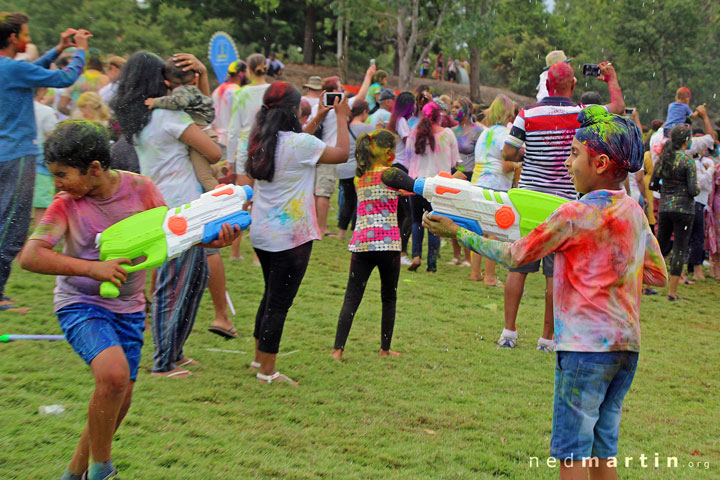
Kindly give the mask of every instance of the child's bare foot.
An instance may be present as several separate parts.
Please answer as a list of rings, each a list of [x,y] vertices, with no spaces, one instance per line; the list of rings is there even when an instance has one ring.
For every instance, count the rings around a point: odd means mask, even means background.
[[[472,274],[471,274],[469,278],[469,280],[477,282],[483,281],[484,278],[481,274],[479,277]]]
[[[152,376],[162,377],[169,378],[187,378],[193,374],[189,371],[184,369],[177,367],[171,371],[163,372],[152,372]]]
[[[343,350],[341,349],[333,349],[331,353],[331,355],[334,359],[338,360],[342,360]]]
[[[401,354],[400,352],[389,350],[380,350],[379,354],[381,358],[382,357],[395,356],[400,356]]]
[[[484,280],[484,285],[488,286],[495,287],[503,286],[503,283],[496,277],[492,278],[486,277]]]

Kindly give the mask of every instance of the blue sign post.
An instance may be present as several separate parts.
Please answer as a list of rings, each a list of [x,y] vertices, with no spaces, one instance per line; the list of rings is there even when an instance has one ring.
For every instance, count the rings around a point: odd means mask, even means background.
[[[218,31],[213,34],[208,45],[208,56],[219,83],[223,83],[226,77],[229,65],[238,59],[238,50],[231,36],[227,32]]]

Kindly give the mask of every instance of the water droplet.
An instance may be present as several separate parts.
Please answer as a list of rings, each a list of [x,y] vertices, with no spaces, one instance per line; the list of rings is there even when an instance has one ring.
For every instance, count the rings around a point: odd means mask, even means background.
[[[641,49],[642,48],[638,47],[638,53],[640,53]]]
[[[656,72],[653,72],[653,78],[655,78],[656,74]]]
[[[713,95],[713,99],[715,99],[717,95],[715,92]]]

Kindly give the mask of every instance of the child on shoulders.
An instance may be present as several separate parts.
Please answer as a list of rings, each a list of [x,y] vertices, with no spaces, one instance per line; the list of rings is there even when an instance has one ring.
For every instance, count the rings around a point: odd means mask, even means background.
[[[554,293],[556,369],[551,455],[561,461],[560,478],[587,478],[589,468],[592,478],[600,478],[595,474],[612,474],[604,478],[617,478],[615,461],[623,400],[634,378],[640,347],[639,312],[642,284],[661,286],[667,282],[667,270],[657,242],[639,205],[622,190],[621,183],[629,172],[636,172],[642,167],[643,147],[639,130],[631,121],[608,113],[602,106],[593,106],[583,110],[578,117],[581,126],[576,132],[566,164],[577,192],[585,194],[582,199],[564,204],[542,224],[515,243],[506,243],[484,238],[460,227],[445,217],[426,214],[423,225],[437,235],[457,238],[462,245],[509,267],[525,264],[555,251]]]
[[[669,133],[672,127],[681,124],[689,123],[688,116],[691,120],[699,115],[698,111],[693,111],[689,106],[691,95],[690,89],[686,87],[680,87],[677,91],[675,101],[669,104],[667,114],[666,121],[664,125],[664,136],[669,139]]]

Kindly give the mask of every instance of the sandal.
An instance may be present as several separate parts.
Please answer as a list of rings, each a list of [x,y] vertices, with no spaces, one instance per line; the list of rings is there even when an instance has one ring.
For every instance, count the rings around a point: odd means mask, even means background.
[[[22,307],[22,308],[16,306],[12,303],[7,303],[3,305],[0,305],[0,312],[4,312],[22,314],[27,314],[30,310],[30,309],[26,307]]]
[[[259,369],[261,365],[260,362],[252,361],[251,360],[249,367],[249,369],[253,370],[254,369]]]
[[[182,367],[192,365],[197,365],[201,364],[197,361],[193,359],[188,357],[184,357],[182,360],[177,363],[177,367]]]
[[[152,372],[151,375],[154,376],[168,378],[186,378],[193,375],[190,371],[182,369],[176,369],[175,371],[161,372]]]
[[[498,278],[494,283],[490,284],[488,283],[484,283],[485,286],[492,287],[499,287],[504,285]]]
[[[673,296],[669,295],[667,297],[668,301],[672,302],[679,301],[683,301],[686,299],[677,295]]]
[[[294,386],[298,386],[300,382],[295,382],[285,375],[280,373],[279,371],[275,371],[272,375],[265,375],[258,372],[255,377],[262,382],[269,384],[279,381],[288,383]]]

